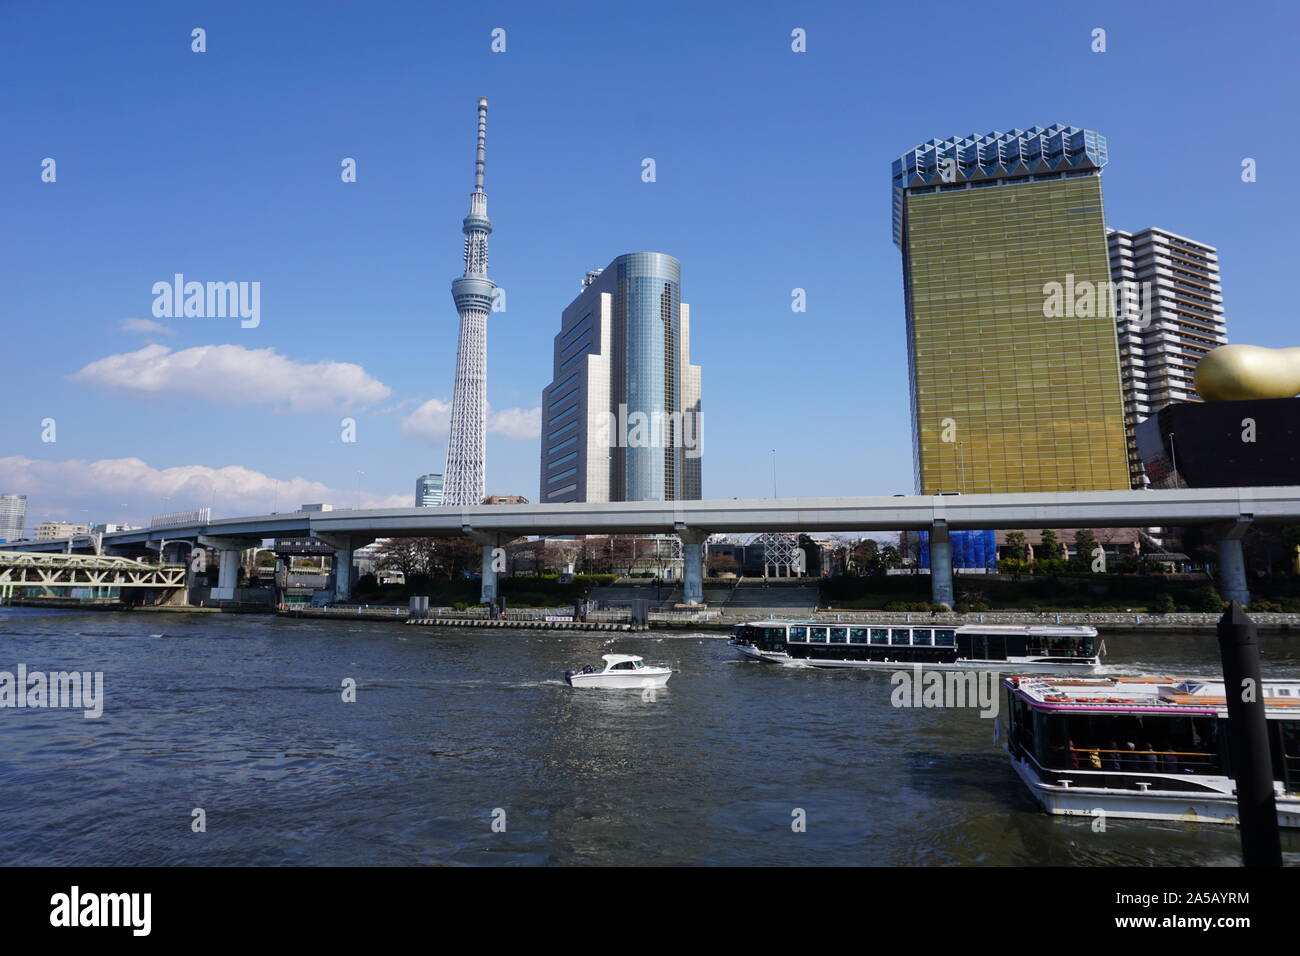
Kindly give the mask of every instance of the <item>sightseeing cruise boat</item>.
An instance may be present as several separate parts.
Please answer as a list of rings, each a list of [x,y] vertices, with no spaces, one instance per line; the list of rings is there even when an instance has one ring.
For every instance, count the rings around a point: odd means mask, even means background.
[[[838,667],[896,670],[900,664],[916,664],[944,670],[996,670],[1021,672],[1090,674],[1097,669],[1104,646],[1097,648],[1097,630],[1090,626],[968,625],[947,628],[917,624],[883,625],[828,624],[809,621],[764,620],[735,626],[729,643],[742,657],[795,666]]]
[[[1113,817],[1188,822],[1237,823],[1237,806],[1227,741],[1227,710],[1222,679],[1122,678],[1056,678],[1029,675],[1006,677],[1005,747],[1019,776],[1048,814],[1098,816],[1099,810]],[[1280,827],[1300,827],[1300,680],[1262,680]]]

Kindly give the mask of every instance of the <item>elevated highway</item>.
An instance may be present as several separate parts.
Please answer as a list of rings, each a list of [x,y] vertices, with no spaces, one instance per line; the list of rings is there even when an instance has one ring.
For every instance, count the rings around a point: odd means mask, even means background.
[[[348,597],[352,551],[380,537],[470,535],[483,546],[483,599],[496,597],[495,549],[516,536],[633,533],[678,534],[685,544],[684,597],[689,604],[702,599],[702,544],[709,534],[722,532],[927,530],[931,533],[932,586],[934,603],[952,604],[950,531],[962,529],[1021,529],[1186,526],[1210,526],[1217,539],[1224,598],[1248,600],[1240,537],[1253,523],[1300,523],[1300,486],[1275,487],[966,495],[708,500],[694,501],[495,505],[464,508],[418,508],[318,511],[219,519],[197,524],[103,534],[102,547],[108,553],[141,553],[184,544],[236,553],[272,537],[313,536],[338,551],[336,567],[344,570],[334,586],[338,600]],[[65,550],[85,543],[53,541],[7,546],[17,550]],[[234,588],[237,560],[222,561],[221,588]]]

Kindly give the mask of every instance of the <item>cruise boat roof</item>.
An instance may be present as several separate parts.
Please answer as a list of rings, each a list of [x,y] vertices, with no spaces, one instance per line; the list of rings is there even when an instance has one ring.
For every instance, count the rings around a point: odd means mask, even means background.
[[[958,632],[989,634],[1014,634],[1049,637],[1074,637],[1097,636],[1096,628],[1090,625],[1063,625],[965,624],[957,628]]]
[[[1221,678],[1125,677],[1057,677],[1033,675],[1007,677],[1002,684],[1038,709],[1058,711],[1121,712],[1211,714],[1226,712],[1225,684]],[[1267,711],[1292,714],[1300,713],[1300,679],[1263,679],[1262,695]]]

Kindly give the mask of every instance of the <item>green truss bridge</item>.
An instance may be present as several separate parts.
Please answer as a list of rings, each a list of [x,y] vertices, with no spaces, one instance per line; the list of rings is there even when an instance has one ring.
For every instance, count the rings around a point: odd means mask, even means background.
[[[55,589],[90,589],[94,592],[109,589],[133,588],[138,589],[177,589],[185,587],[187,567],[180,564],[158,564],[136,559],[114,556],[59,553],[35,553],[0,550],[0,597],[11,598],[19,595],[22,589],[39,588],[41,596],[56,597]]]

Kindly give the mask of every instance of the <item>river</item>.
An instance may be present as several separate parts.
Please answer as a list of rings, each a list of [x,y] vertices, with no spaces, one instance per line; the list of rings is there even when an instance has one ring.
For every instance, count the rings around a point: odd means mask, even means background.
[[[972,710],[894,708],[889,674],[782,668],[737,660],[719,632],[617,634],[466,630],[236,615],[0,609],[0,670],[89,670],[104,674],[104,713],[96,720],[70,709],[0,709],[0,863],[7,865],[532,864],[1237,865],[1236,828],[1111,820],[1101,834],[1088,821],[1042,815],[993,741],[993,723]],[[1219,660],[1213,634],[1107,633],[1108,666],[1120,672],[1213,673]],[[563,683],[562,671],[613,651],[639,654],[677,669],[668,685],[647,700],[641,692],[575,691]],[[1293,636],[1262,636],[1266,676],[1300,676],[1300,642]],[[1284,832],[1287,863],[1300,864],[1300,837]],[[206,832],[192,831],[195,808],[203,810]],[[342,700],[347,679],[356,681],[356,702]]]

